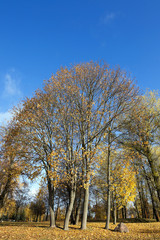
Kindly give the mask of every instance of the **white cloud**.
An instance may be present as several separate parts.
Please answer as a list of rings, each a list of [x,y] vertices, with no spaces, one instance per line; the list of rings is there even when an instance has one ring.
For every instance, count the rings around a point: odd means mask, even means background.
[[[23,96],[22,92],[20,89],[21,78],[21,74],[18,72],[13,68],[9,70],[4,74],[0,76],[0,83],[2,87],[0,89],[0,125],[6,125],[8,121],[10,121],[12,117],[11,108],[18,103]]]
[[[12,71],[11,73],[7,73],[4,78],[4,89],[3,94],[5,97],[12,96],[12,97],[15,96],[21,96],[22,94],[20,90],[19,83],[19,79],[15,78],[13,75],[14,72]]]
[[[103,25],[104,24],[108,24],[116,18],[116,14],[112,12],[107,14],[106,15],[102,20]]]
[[[6,125],[7,122],[11,120],[12,116],[11,112],[9,111],[5,112],[0,112],[0,125],[3,125],[1,124]]]

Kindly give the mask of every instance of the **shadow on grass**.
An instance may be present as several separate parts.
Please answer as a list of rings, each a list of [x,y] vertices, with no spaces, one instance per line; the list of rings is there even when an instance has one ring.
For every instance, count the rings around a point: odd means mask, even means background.
[[[145,223],[156,222],[156,220],[155,219],[151,219],[137,218],[130,218],[126,219],[118,219],[118,222],[129,223]]]
[[[37,228],[52,229],[59,229],[63,230],[63,228],[62,224],[57,223],[55,228],[53,228],[49,226],[49,221],[46,225],[46,223],[42,224],[44,223],[28,222],[11,222],[5,221],[7,222],[0,222],[0,228],[3,227],[7,226],[7,227],[11,226],[9,227],[22,227]],[[69,229],[75,229],[75,230],[80,228],[78,227],[77,229],[76,225],[75,227],[73,226],[69,226]]]
[[[63,227],[59,226],[61,225],[56,225],[56,228],[58,228],[62,230],[63,230]]]
[[[151,219],[137,218],[131,218],[123,219],[121,218],[117,220],[117,222],[130,223],[138,223],[142,222],[143,223],[152,222],[156,222],[156,220],[155,219]],[[88,222],[95,223],[93,222],[97,223],[102,223],[106,221],[107,220],[92,220],[87,222],[90,223]],[[112,222],[113,221],[109,222],[112,223]]]
[[[80,230],[81,230],[81,227],[74,226],[76,227],[73,226],[69,226],[69,229]]]
[[[141,233],[159,233],[160,235],[160,230],[154,229],[156,230],[151,229],[153,230],[146,230],[148,229],[140,231],[138,232]]]
[[[34,227],[32,228],[36,227],[50,229],[49,222],[12,222],[7,221],[3,222],[0,222],[0,227],[8,226],[12,226],[19,227],[21,226],[26,227]],[[138,219],[118,219],[117,224],[115,226],[120,222],[127,223],[150,223],[157,222],[153,219],[140,219],[136,218]],[[68,229],[81,230],[80,226],[72,225],[68,227],[70,228]],[[56,228],[63,229],[62,223],[60,221],[60,223],[58,222],[56,226]],[[105,221],[89,221],[88,223],[101,223],[103,222],[105,225]],[[92,228],[105,229],[104,227],[100,226],[96,225],[98,226],[92,226]],[[111,231],[114,231],[110,229],[108,229]],[[88,228],[89,229],[90,229],[89,225]],[[160,231],[160,229],[159,231],[158,234]]]
[[[26,222],[0,222],[0,227],[8,226],[19,227],[38,227],[45,228],[49,228],[49,225],[42,225],[42,223],[38,223]]]

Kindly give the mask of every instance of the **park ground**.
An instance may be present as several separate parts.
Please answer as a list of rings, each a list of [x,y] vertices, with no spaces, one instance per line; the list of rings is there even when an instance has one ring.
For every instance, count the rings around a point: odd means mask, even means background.
[[[129,233],[122,233],[112,231],[116,227],[111,222],[110,226],[110,230],[104,230],[105,222],[92,222],[87,224],[87,230],[80,230],[80,226],[75,226],[71,225],[68,231],[63,231],[63,222],[57,223],[57,227],[54,229],[49,228],[49,222],[35,223],[31,223],[23,222],[19,223],[11,222],[2,222],[0,225],[0,240],[65,240],[69,239],[76,240],[113,240],[111,239],[118,240],[135,240],[139,239],[144,240],[160,240],[160,223],[155,222],[125,223],[129,230]]]

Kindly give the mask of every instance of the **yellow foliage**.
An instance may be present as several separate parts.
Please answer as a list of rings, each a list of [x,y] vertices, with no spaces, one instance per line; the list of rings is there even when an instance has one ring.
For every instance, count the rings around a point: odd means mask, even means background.
[[[111,168],[110,185],[110,189],[113,193],[113,194],[116,199],[117,205],[118,207],[125,206],[129,202],[134,200],[136,196],[137,191],[136,190],[136,181],[135,172],[132,165],[131,157],[129,158],[130,153],[126,151],[118,152],[114,151],[113,153],[112,151],[111,162]],[[107,192],[106,188],[108,187],[107,184],[107,162],[106,158],[107,154],[107,151],[100,154],[99,158],[100,158],[99,170],[97,170],[98,174],[97,173],[96,180],[97,185],[101,190],[103,196],[104,194],[104,196],[107,201]]]

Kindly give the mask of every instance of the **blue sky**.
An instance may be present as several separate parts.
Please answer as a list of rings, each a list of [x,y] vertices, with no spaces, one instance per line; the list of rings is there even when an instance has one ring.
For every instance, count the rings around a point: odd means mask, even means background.
[[[136,79],[138,85],[145,91],[147,89],[160,89],[160,0],[93,0],[28,0],[24,1],[20,0],[1,0],[0,3],[0,124],[10,117],[9,111],[13,105],[17,103],[26,96],[30,96],[37,88],[41,88],[43,84],[43,80],[50,78],[51,74],[56,72],[60,67],[81,62],[93,60],[104,60],[112,66],[117,65],[131,73]]]

